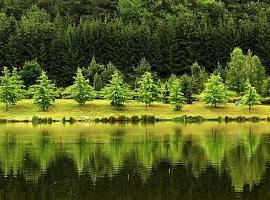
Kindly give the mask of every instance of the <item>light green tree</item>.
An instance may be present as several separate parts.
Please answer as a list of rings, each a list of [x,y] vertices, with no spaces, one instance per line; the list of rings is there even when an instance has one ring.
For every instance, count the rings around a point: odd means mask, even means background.
[[[8,111],[10,103],[11,105],[14,99],[15,94],[16,95],[15,91],[14,82],[12,80],[12,76],[11,78],[10,73],[7,67],[4,67],[3,74],[0,78],[1,83],[0,84],[0,98],[1,102],[5,103],[7,112]]]
[[[157,93],[157,87],[153,80],[152,75],[150,72],[145,72],[142,76],[138,82],[139,87],[138,90],[139,101],[146,104],[145,105],[147,110],[147,106],[154,102],[156,99]]]
[[[260,100],[260,96],[257,92],[255,88],[256,87],[251,86],[250,82],[248,81],[247,80],[246,85],[244,95],[241,101],[242,106],[243,105],[247,105],[249,106],[249,110],[255,105],[257,105],[261,103]]]
[[[212,104],[212,106],[216,107],[217,105],[218,104],[227,102],[227,90],[226,86],[222,83],[222,77],[221,79],[220,75],[214,75],[214,74],[207,80],[209,81],[205,84],[205,88],[201,95],[201,100],[207,104]]]
[[[111,79],[110,82],[104,89],[104,95],[107,99],[111,100],[111,105],[116,107],[123,106],[123,105],[127,100],[129,97],[130,92],[128,87],[125,83],[124,85],[123,79],[120,73],[116,70],[113,75],[112,77],[112,81]]]
[[[43,111],[47,110],[52,104],[54,102],[56,94],[55,89],[56,91],[54,84],[53,85],[44,71],[42,71],[41,75],[38,80],[38,84],[37,84],[33,86],[34,90],[34,104],[41,108],[42,108]]]
[[[177,111],[181,110],[183,106],[185,103],[185,99],[182,92],[181,91],[180,81],[177,79],[176,79],[171,83],[170,90],[170,103],[174,104],[174,110]]]
[[[20,100],[24,98],[25,94],[25,88],[24,90],[25,86],[24,87],[23,82],[16,68],[13,68],[12,75],[11,73],[12,77],[11,75],[12,84],[14,88],[14,94],[12,100],[12,104],[14,105]]]
[[[204,68],[202,68],[196,61],[191,67],[192,81],[193,93],[198,94],[199,94],[203,91],[204,87],[205,82],[206,84],[207,79],[207,75]]]
[[[70,98],[74,99],[80,106],[84,105],[86,102],[92,100],[93,96],[94,96],[94,92],[93,88],[89,85],[89,81],[86,79],[85,78],[82,73],[82,69],[78,68],[77,71],[76,76],[74,79],[74,84],[68,88],[68,91]]]
[[[232,53],[230,61],[228,65],[227,76],[227,84],[230,89],[236,91],[237,93],[241,93],[239,92],[243,91],[245,82],[245,64],[246,60],[245,56],[240,48],[235,48]]]

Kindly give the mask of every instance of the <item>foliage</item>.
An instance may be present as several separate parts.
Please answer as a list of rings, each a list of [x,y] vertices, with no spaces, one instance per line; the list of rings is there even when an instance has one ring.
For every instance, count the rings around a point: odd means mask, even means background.
[[[265,97],[269,97],[270,95],[270,77],[268,77],[264,80],[262,88],[262,96]]]
[[[13,70],[11,74],[12,75],[11,78],[14,92],[12,93],[14,93],[12,99],[12,105],[15,105],[17,102],[25,97],[25,86],[23,85],[23,81],[21,79],[20,75],[18,73],[16,68],[13,68]]]
[[[44,111],[48,109],[52,104],[55,99],[56,94],[55,93],[55,87],[48,78],[48,77],[44,71],[43,70],[38,80],[38,82],[35,86],[34,84],[34,104],[43,109],[41,110]]]
[[[157,99],[158,89],[157,91],[157,86],[154,82],[153,77],[152,79],[152,74],[149,72],[145,72],[141,77],[138,82],[139,87],[138,90],[139,101],[143,103],[145,103],[146,107],[152,103]]]
[[[30,61],[26,61],[23,66],[21,72],[20,70],[20,75],[24,83],[24,84],[27,88],[31,86],[32,85],[36,84],[36,82],[40,76],[42,71],[41,67],[38,63],[37,60],[34,60]]]
[[[205,85],[205,89],[202,93],[201,96],[201,100],[207,104],[213,104],[211,105],[215,107],[220,103],[226,103],[227,101],[227,89],[222,82],[220,75],[211,75],[211,77],[210,77]]]
[[[243,97],[241,101],[242,104],[244,105],[248,105],[249,107],[250,110],[253,106],[261,103],[260,99],[260,95],[257,92],[255,88],[256,87],[251,86],[251,85],[248,80],[246,83],[245,92]]]
[[[187,104],[192,104],[192,103],[194,99],[192,95],[193,87],[192,83],[192,79],[191,77],[187,75],[183,75],[180,80],[181,87],[181,91],[182,91],[184,97]]]
[[[205,69],[200,67],[196,61],[191,67],[192,81],[193,87],[193,91],[195,94],[199,94],[203,91],[204,87],[204,85],[207,79],[207,75],[206,74]]]
[[[174,110],[177,111],[181,110],[183,106],[185,103],[185,99],[183,93],[181,92],[180,81],[177,79],[176,79],[171,83],[170,90],[170,102],[174,104]]]
[[[126,84],[124,84],[123,79],[119,72],[117,71],[115,71],[110,82],[104,89],[104,95],[107,99],[111,100],[111,105],[116,107],[123,106],[123,105],[127,100],[129,97],[129,90]]]
[[[11,77],[10,74],[9,70],[5,67],[4,68],[2,77],[1,75],[0,94],[0,98],[1,102],[5,103],[6,107],[6,110],[8,110],[8,106],[13,103],[14,98],[15,94],[13,82]]]
[[[68,91],[70,98],[75,100],[80,106],[84,105],[87,101],[92,100],[92,99],[94,95],[93,92],[94,94],[93,88],[89,85],[89,81],[85,79],[84,75],[83,77],[82,69],[78,68],[77,71],[76,76],[74,79],[74,84],[68,88]]]

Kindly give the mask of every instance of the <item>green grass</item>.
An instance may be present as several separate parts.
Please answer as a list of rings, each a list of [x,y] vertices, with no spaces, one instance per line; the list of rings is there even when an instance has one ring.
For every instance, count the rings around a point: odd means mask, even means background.
[[[64,117],[73,117],[76,119],[91,119],[103,117],[118,116],[122,115],[131,116],[135,115],[140,116],[144,114],[153,115],[158,118],[171,119],[178,116],[185,115],[195,116],[199,115],[206,118],[214,118],[228,116],[232,117],[241,116],[249,117],[253,116],[257,116],[262,118],[270,116],[270,106],[266,105],[261,105],[255,106],[250,113],[248,108],[243,106],[236,106],[233,104],[220,105],[217,109],[203,103],[197,102],[191,105],[185,105],[182,111],[173,111],[173,106],[167,104],[155,103],[146,110],[144,104],[133,101],[126,103],[124,107],[118,109],[110,106],[110,102],[106,100],[97,100],[89,102],[80,109],[80,108],[76,102],[72,100],[65,100],[61,99],[55,101],[54,105],[50,107],[48,111],[43,112],[38,108],[32,104],[32,100],[24,100],[17,103],[17,105],[10,107],[9,111],[5,111],[5,104],[0,104],[0,119],[19,120],[28,120],[32,119],[32,116],[37,115],[41,117],[51,117],[54,119],[61,119]]]

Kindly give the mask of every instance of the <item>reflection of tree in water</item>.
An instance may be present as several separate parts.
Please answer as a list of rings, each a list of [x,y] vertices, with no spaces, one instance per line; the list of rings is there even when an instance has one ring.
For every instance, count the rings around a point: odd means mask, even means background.
[[[196,179],[206,175],[209,166],[221,176],[225,171],[231,178],[232,184],[236,190],[241,190],[245,184],[249,184],[250,188],[259,183],[265,172],[265,166],[270,157],[269,137],[262,136],[256,133],[250,128],[248,132],[241,132],[238,138],[229,136],[219,130],[213,129],[208,134],[194,135],[185,135],[180,128],[176,128],[172,134],[155,135],[151,133],[152,129],[147,131],[148,134],[142,134],[136,137],[129,136],[122,128],[113,130],[110,135],[102,140],[97,141],[93,138],[89,137],[85,134],[80,134],[80,137],[63,139],[60,141],[54,139],[49,133],[45,131],[27,138],[23,138],[10,133],[0,137],[0,160],[4,176],[11,174],[16,176],[20,171],[28,180],[37,181],[47,173],[52,163],[57,164],[57,160],[64,156],[72,161],[78,174],[78,176],[86,176],[97,184],[98,179],[108,177],[112,179],[122,173],[129,162],[129,172],[125,175],[125,179],[132,179],[132,176],[139,176],[145,185],[155,174],[161,163],[169,163],[169,167],[164,172],[173,174],[174,170],[182,166],[187,169],[191,169],[192,174],[190,176]],[[68,170],[62,166],[63,171]]]

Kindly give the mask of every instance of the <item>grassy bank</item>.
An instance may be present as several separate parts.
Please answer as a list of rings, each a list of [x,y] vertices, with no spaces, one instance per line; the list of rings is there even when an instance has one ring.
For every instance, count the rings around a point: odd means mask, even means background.
[[[33,116],[48,117],[58,120],[63,119],[63,117],[72,117],[79,120],[91,119],[115,116],[117,117],[123,115],[130,117],[132,116],[151,115],[161,119],[172,119],[183,115],[194,116],[201,116],[207,119],[229,116],[230,117],[235,117],[239,116],[248,117],[256,117],[263,118],[270,117],[270,106],[266,105],[259,105],[254,107],[250,113],[248,107],[236,106],[233,104],[227,104],[217,108],[213,108],[203,103],[197,102],[191,105],[185,105],[182,111],[175,112],[172,105],[167,104],[155,103],[146,110],[144,104],[135,101],[131,101],[122,108],[117,109],[110,106],[110,102],[106,100],[96,100],[88,103],[81,108],[72,100],[60,100],[56,100],[55,104],[47,111],[43,112],[32,104],[32,100],[25,100],[21,101],[15,106],[10,107],[9,111],[5,111],[5,107],[4,104],[0,104],[0,119],[17,120],[31,120]]]

